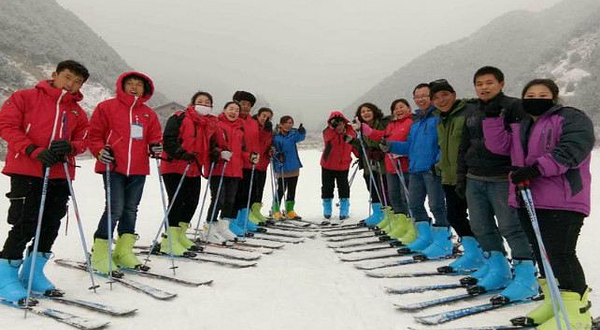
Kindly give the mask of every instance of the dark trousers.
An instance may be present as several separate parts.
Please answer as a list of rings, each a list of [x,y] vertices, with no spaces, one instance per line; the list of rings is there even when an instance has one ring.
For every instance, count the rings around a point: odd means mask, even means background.
[[[1,258],[14,260],[23,258],[23,252],[27,244],[35,235],[42,191],[43,179],[35,177],[19,175],[11,175],[10,192],[6,194],[10,201],[7,220],[13,227],[9,232],[2,251],[0,254]],[[49,180],[39,240],[38,252],[50,252],[60,228],[60,221],[67,212],[67,204],[69,197],[69,191],[67,181],[62,179]]]
[[[580,213],[571,211],[561,210],[535,209],[537,216],[543,243],[549,258],[552,269],[561,289],[577,292],[583,294],[586,288],[586,282],[584,272],[576,254],[576,247],[579,234],[583,223],[584,215]],[[525,209],[521,208],[518,211],[519,218],[523,229],[531,243],[541,276],[546,277],[544,272],[540,253],[529,215]]]
[[[243,169],[243,178],[239,182],[237,191],[235,197],[235,206],[236,212],[241,209],[246,208],[248,200],[248,195],[250,187],[250,181],[252,173],[252,169]],[[266,172],[254,170],[254,177],[251,194],[250,204],[255,203],[260,203],[262,200],[262,196],[266,179]],[[262,182],[257,182],[258,180],[262,180]]]
[[[467,214],[467,204],[466,199],[462,199],[455,193],[456,185],[443,185],[446,201],[447,219],[451,226],[460,237],[467,236],[475,237],[473,232],[472,232]]]
[[[212,176],[210,179],[211,203],[207,215],[206,221],[210,222],[216,202],[216,209],[212,218],[212,221],[217,221],[218,218],[227,218],[232,219],[237,217],[237,210],[234,203],[236,198],[236,194],[240,180],[239,178],[227,177],[223,177],[221,190],[217,199],[217,192],[221,176]]]
[[[338,196],[340,199],[345,198],[349,198],[350,194],[350,189],[348,179],[348,170],[343,171],[331,170],[322,168],[321,177],[322,182],[321,193],[321,199],[332,199],[334,196],[334,191],[335,185],[337,182],[338,192]]]
[[[168,218],[170,227],[178,227],[180,222],[190,223],[198,205],[201,187],[201,177],[186,177],[183,181],[179,192],[175,200],[173,202],[173,197],[180,182],[183,175],[176,173],[162,174],[168,197],[169,205],[173,204]]]
[[[266,184],[267,172],[265,171],[260,171],[256,170],[254,176],[254,186],[252,190],[252,193],[251,204],[256,203],[262,203],[263,196],[265,184]]]
[[[370,194],[371,203],[382,203],[379,196],[385,197],[387,201],[387,180],[385,175],[381,175],[377,172],[373,172],[374,184],[371,180],[369,175],[363,176],[368,190],[369,190]],[[383,188],[381,183],[383,179]]]
[[[118,222],[117,231],[119,235],[126,234],[135,234],[135,227],[137,216],[138,206],[141,200],[146,177],[145,175],[134,175],[128,176],[118,173],[110,172],[111,196],[111,218],[112,222],[111,227],[113,231]],[[108,239],[108,218],[107,205],[105,205],[105,209],[93,238]],[[103,172],[103,179],[105,191],[106,191],[106,174]]]
[[[286,196],[285,201],[295,201],[295,196],[296,188],[298,180],[298,176],[293,177],[288,177],[283,179],[279,178],[277,179],[278,199],[281,202],[284,194],[284,189],[285,187]]]

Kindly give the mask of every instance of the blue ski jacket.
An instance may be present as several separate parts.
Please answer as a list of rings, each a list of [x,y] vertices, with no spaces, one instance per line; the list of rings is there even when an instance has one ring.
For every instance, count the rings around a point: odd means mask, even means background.
[[[277,133],[273,138],[273,146],[276,151],[276,159],[283,159],[283,169],[284,173],[298,171],[302,166],[299,157],[296,144],[304,140],[306,136],[305,132],[300,132],[296,129],[291,129],[287,134]],[[276,160],[277,170],[281,171],[281,163]]]

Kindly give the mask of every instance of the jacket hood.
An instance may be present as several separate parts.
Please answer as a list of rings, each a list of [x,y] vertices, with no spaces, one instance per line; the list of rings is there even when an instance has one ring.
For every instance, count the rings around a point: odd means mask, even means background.
[[[45,80],[39,82],[35,87],[51,97],[58,99],[62,92],[62,90],[51,85],[52,80]],[[63,97],[62,102],[70,101],[71,102],[80,102],[83,98],[83,94],[79,91],[75,93],[66,93]]]
[[[147,101],[153,96],[155,88],[152,80],[146,75],[142,73],[134,71],[130,71],[124,73],[120,75],[116,82],[116,92],[117,98],[127,104],[133,104],[134,96],[128,94],[123,91],[123,81],[126,77],[130,76],[134,76],[138,77],[144,81],[144,95],[139,98],[138,104],[141,104]],[[150,90],[145,90],[148,86]]]
[[[332,118],[339,117],[343,119],[345,123],[348,123],[349,121],[344,115],[342,112],[338,111],[332,111],[329,116],[328,121],[332,119]]]

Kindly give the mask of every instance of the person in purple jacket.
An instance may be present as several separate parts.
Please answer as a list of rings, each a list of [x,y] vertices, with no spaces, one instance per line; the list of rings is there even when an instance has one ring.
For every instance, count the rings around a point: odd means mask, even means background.
[[[509,204],[517,209],[524,230],[533,246],[537,263],[541,266],[541,257],[530,219],[516,189],[520,185],[528,182],[539,223],[542,238],[551,266],[559,284],[560,292],[572,329],[591,329],[589,293],[590,289],[587,285],[582,267],[576,255],[577,240],[585,217],[590,214],[590,156],[595,140],[593,123],[583,111],[558,104],[559,87],[550,79],[534,79],[527,84],[522,92],[523,109],[532,116],[510,126],[510,130],[505,128],[501,113],[497,111],[487,111],[483,126],[486,147],[493,153],[511,156],[511,162],[515,169],[510,174]],[[539,282],[545,297],[543,303],[525,316],[513,319],[513,323],[537,325],[540,330],[558,329],[556,317],[560,320],[563,329],[567,328],[562,316],[555,316],[543,268],[539,266],[541,275]]]

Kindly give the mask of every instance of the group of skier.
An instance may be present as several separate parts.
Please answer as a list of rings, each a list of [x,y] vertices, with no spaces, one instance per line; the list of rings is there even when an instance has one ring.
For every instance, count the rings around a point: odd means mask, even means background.
[[[339,113],[332,113],[324,133],[325,147],[322,160],[323,186],[323,215],[328,220],[331,216],[331,184],[327,178],[334,168],[347,179],[339,185],[340,205],[347,199],[351,152],[358,156],[370,197],[372,212],[361,224],[382,230],[397,242],[401,254],[415,254],[416,261],[449,258],[456,252],[451,238],[453,228],[463,249],[462,255],[448,265],[438,268],[438,272],[466,274],[460,281],[470,294],[499,292],[490,299],[493,304],[524,301],[537,295],[541,287],[545,302],[524,317],[514,319],[512,323],[546,329],[567,328],[561,312],[555,316],[550,285],[543,266],[544,258],[548,258],[558,285],[571,328],[587,329],[591,327],[589,289],[575,250],[583,219],[590,213],[590,154],[595,142],[593,124],[587,115],[580,110],[560,104],[558,86],[550,79],[533,79],[523,88],[521,99],[503,95],[504,75],[497,67],[485,66],[474,72],[473,83],[478,99],[458,99],[454,89],[446,79],[418,84],[412,92],[417,108],[413,115],[406,99],[393,100],[388,117],[373,104],[365,103],[358,107],[352,124]],[[534,209],[547,256],[541,255],[532,223]],[[433,224],[424,206],[426,196],[434,219]],[[333,167],[331,155],[345,166]],[[504,240],[510,249],[510,263]],[[340,209],[340,217],[347,216]]]
[[[210,183],[211,199],[203,241],[221,245],[260,230],[257,224],[268,221],[261,213],[262,195],[267,177],[267,167],[272,163],[274,167],[273,183],[279,182],[278,202],[282,200],[286,188],[285,210],[280,209],[279,203],[273,203],[272,214],[275,220],[300,217],[294,212],[294,195],[300,167],[296,144],[305,138],[306,132],[302,124],[296,130],[292,116],[283,116],[274,135],[271,122],[273,111],[263,107],[252,117],[250,113],[256,101],[255,96],[245,91],[237,91],[221,111],[214,111],[212,95],[202,90],[194,94],[187,109],[175,112],[168,120],[163,133],[157,115],[146,103],[154,94],[154,85],[150,77],[138,72],[125,72],[116,81],[116,97],[100,102],[93,112],[88,123],[87,115],[77,103],[83,98],[80,89],[89,77],[89,71],[79,62],[69,60],[59,63],[51,79],[39,82],[34,88],[15,92],[5,102],[0,111],[0,134],[9,146],[3,173],[10,177],[8,221],[12,226],[0,255],[0,299],[21,304],[35,302],[26,300],[31,268],[35,264],[30,292],[60,297],[63,293],[44,275],[44,268],[52,253],[52,248],[60,227],[60,221],[65,215],[75,173],[75,156],[88,150],[97,158],[95,172],[102,174],[106,196],[106,205],[94,235],[90,265],[96,272],[107,275],[116,275],[119,268],[148,269],[135,255],[137,213],[146,178],[150,171],[150,158],[155,158],[168,198],[168,227],[160,244],[160,252],[182,257],[185,252],[198,250],[198,245],[186,236],[199,201],[201,176],[207,177]],[[115,226],[117,234],[113,251],[111,242]],[[34,242],[22,257],[27,244],[35,238]]]

